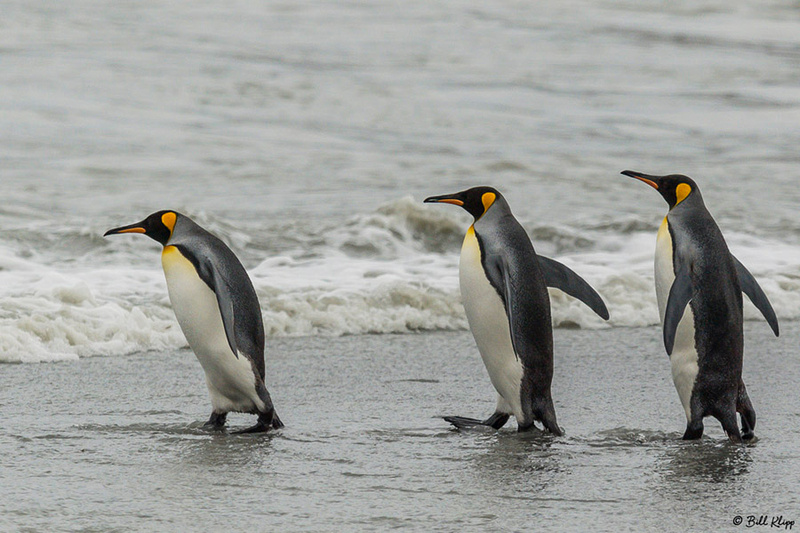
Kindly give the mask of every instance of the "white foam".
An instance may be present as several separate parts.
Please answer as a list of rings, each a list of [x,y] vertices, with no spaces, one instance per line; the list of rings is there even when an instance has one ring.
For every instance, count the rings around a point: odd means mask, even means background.
[[[268,251],[245,249],[246,255],[263,257],[248,270],[260,299],[267,336],[364,334],[467,329],[458,286],[458,248],[469,221],[458,211],[437,210],[406,197],[366,214],[356,215],[338,225],[320,229],[295,250],[272,256]],[[30,256],[0,242],[0,362],[39,362],[157,350],[174,350],[187,344],[171,310],[156,248],[128,237],[101,241],[81,259],[65,264],[40,255]],[[553,325],[589,328],[656,325],[659,321],[653,281],[654,231],[638,231],[644,224],[626,222],[595,230],[533,226],[537,252],[561,261],[585,278],[605,299],[612,318],[605,323],[585,305],[551,288]],[[750,269],[771,301],[780,320],[800,318],[800,301],[795,296],[800,289],[800,248],[729,231],[727,238],[733,253]],[[751,320],[762,320],[757,310],[747,301],[744,315]],[[245,234],[233,245],[236,250],[250,242]],[[579,233],[580,242],[564,237]]]
[[[0,248],[0,288],[0,362],[34,362],[53,361],[100,355],[116,355],[156,349],[174,348],[185,344],[171,310],[153,288],[164,284],[161,273],[119,270],[67,270],[59,272],[53,268],[9,256],[8,251]],[[143,304],[137,305],[137,300],[145,300]]]
[[[458,291],[457,259],[436,254],[410,257],[406,260],[353,259],[340,253],[334,253],[322,259],[311,261],[297,261],[284,257],[267,260],[250,272],[262,305],[267,335],[288,335],[382,333],[445,329],[462,329],[467,326]]]

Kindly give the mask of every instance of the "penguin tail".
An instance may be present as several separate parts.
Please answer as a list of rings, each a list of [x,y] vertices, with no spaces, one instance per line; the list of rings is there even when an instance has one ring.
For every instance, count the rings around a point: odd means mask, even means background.
[[[736,443],[741,443],[743,439],[737,420],[737,413],[739,405],[739,397],[737,392],[734,393],[718,400],[709,410],[710,414],[716,418],[721,424],[730,441]]]
[[[284,424],[279,417],[276,411],[273,411],[272,420],[271,424],[273,429],[279,429],[285,427]]]
[[[742,440],[751,440],[754,436],[754,430],[756,422],[756,414],[748,395],[743,381],[740,381],[736,405],[736,411],[740,414],[742,430]]]
[[[545,411],[544,415],[542,418],[542,422],[545,428],[549,431],[556,436],[562,436],[564,433],[562,429],[558,426],[556,418],[554,409],[551,409],[551,412]]]
[[[272,403],[269,393],[263,383],[259,383],[256,389],[258,394],[264,405],[264,410],[259,415],[259,423],[268,428],[279,429],[284,427],[283,423],[280,419]]]
[[[696,440],[702,437],[704,430],[703,418],[708,414],[712,414],[704,407],[704,403],[698,395],[693,394],[691,398],[690,413],[685,432],[682,438],[684,440]],[[713,415],[722,421],[721,416]],[[720,411],[725,412],[724,408]],[[724,422],[722,427],[725,428]]]
[[[736,422],[736,415],[734,411],[730,416],[724,416],[719,419],[722,425],[723,429],[726,433],[730,441],[737,444],[742,442],[743,438],[739,428]]]
[[[548,397],[542,404],[540,408],[534,410],[534,418],[541,421],[544,427],[555,436],[561,436],[565,433],[558,425],[554,406],[551,398]],[[529,424],[532,428],[533,423]]]

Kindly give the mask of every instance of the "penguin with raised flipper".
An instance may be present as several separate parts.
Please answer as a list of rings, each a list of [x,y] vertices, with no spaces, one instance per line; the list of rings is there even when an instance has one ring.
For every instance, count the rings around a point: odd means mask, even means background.
[[[496,189],[483,186],[448,195],[428,197],[426,203],[448,203],[462,207],[474,217],[474,223],[469,227],[462,246],[459,270],[460,287],[469,325],[492,383],[498,392],[497,409],[487,420],[481,420],[454,416],[444,418],[458,428],[482,425],[500,429],[512,415],[516,417],[519,431],[530,430],[538,420],[553,434],[562,435],[563,431],[558,425],[551,395],[551,385],[553,373],[553,339],[548,286],[558,288],[584,302],[602,318],[608,319],[609,315],[603,300],[583,279],[559,262],[537,255],[525,230],[514,217],[506,200]]]

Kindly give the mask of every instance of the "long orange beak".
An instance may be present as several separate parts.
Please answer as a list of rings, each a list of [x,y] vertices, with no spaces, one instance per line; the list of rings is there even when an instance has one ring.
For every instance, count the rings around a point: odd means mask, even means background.
[[[656,176],[652,176],[637,172],[628,170],[626,170],[621,172],[621,174],[628,176],[643,182],[657,190],[659,189],[658,183],[655,181],[659,178]]]
[[[132,225],[124,226],[108,230],[103,236],[118,234],[129,233],[133,233],[146,234],[146,229],[140,225],[142,223],[137,223]]]
[[[446,203],[455,205],[463,207],[464,203],[462,200],[455,198],[451,195],[444,195],[440,196],[435,196],[424,199],[424,203]]]

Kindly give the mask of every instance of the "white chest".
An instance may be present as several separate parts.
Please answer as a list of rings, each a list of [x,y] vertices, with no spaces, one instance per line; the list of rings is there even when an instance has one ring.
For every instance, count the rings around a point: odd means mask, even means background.
[[[691,418],[690,403],[691,395],[698,372],[698,354],[695,343],[695,335],[694,318],[691,307],[687,305],[676,332],[675,341],[672,354],[670,358],[673,381],[687,416],[687,420]],[[656,292],[662,326],[664,321],[665,312],[671,286],[675,279],[673,261],[673,245],[666,217],[658,232],[655,257],[655,280]]]
[[[470,227],[463,244],[460,258],[459,275],[461,292],[469,325],[490,378],[491,382],[518,419],[522,418],[520,390],[523,373],[521,362],[516,357],[511,340],[509,324],[503,303],[495,289],[491,285],[482,267],[480,249],[472,227]]]
[[[170,300],[178,322],[189,344],[204,369],[213,407],[225,411],[252,411],[254,404],[260,403],[255,387],[255,378],[249,360],[241,354],[237,359],[228,343],[216,296],[206,283],[200,278],[191,262],[172,246],[166,246],[162,255],[162,264],[165,273]]]

